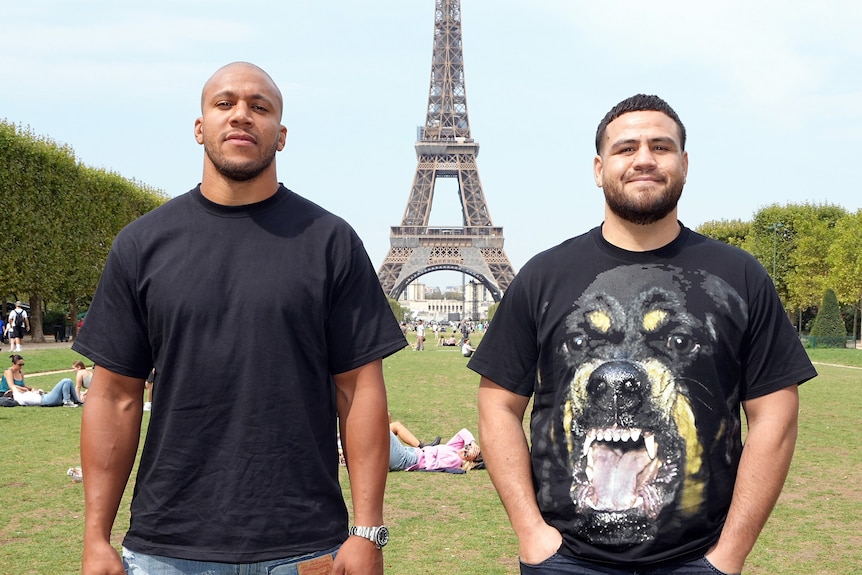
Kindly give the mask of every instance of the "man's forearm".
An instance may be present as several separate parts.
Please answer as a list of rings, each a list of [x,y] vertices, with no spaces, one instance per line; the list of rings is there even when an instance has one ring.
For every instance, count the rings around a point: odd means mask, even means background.
[[[336,384],[339,388],[338,408],[342,429],[342,442],[346,457],[350,481],[354,520],[357,525],[372,526],[383,524],[383,501],[389,461],[389,429],[385,387],[380,365],[376,362],[360,368],[356,374],[343,374],[335,377]],[[355,376],[355,382],[348,381]]]
[[[727,572],[740,572],[779,496],[786,478],[794,451],[797,434],[797,422],[798,398],[796,386],[754,400],[754,406],[746,408],[749,415],[749,428],[734,487],[733,497],[726,521],[717,545],[707,555],[715,566]]]
[[[348,468],[353,509],[354,524],[368,527],[381,525],[383,521],[383,500],[388,468],[389,429],[385,387],[382,372],[382,360],[377,360],[350,372],[334,375],[337,392],[337,406],[342,434],[342,440]],[[333,575],[383,575],[383,555],[372,542],[359,537],[349,537],[341,547],[332,569]]]
[[[523,411],[519,405],[514,407],[499,400],[501,391],[483,382],[479,392],[479,432],[481,449],[489,474],[509,517],[512,526],[519,538],[529,534],[536,526],[545,524],[536,501],[532,475],[529,449],[523,427]]]
[[[95,376],[82,418],[80,447],[83,473],[86,478],[84,483],[85,497],[85,541],[109,540],[112,526],[136,456],[140,435],[142,399],[126,398],[118,397],[109,386],[100,386]]]

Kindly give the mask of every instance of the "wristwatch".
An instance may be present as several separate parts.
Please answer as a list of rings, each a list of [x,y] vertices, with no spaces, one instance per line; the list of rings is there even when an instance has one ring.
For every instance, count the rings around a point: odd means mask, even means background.
[[[368,539],[373,542],[378,549],[380,549],[388,543],[390,537],[388,528],[385,526],[375,526],[371,527],[365,526],[354,526],[349,529],[349,535],[356,535]]]

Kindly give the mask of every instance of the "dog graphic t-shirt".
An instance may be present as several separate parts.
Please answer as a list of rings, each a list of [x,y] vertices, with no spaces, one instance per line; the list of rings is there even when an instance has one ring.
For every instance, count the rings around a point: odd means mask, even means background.
[[[729,506],[741,450],[740,401],[792,386],[816,375],[762,267],[749,254],[683,229],[674,242],[652,252],[627,252],[606,242],[597,228],[534,257],[514,279],[469,367],[509,390],[534,399],[530,423],[532,464],[538,503],[545,519],[563,533],[561,553],[618,566],[676,561],[702,554],[717,539]]]

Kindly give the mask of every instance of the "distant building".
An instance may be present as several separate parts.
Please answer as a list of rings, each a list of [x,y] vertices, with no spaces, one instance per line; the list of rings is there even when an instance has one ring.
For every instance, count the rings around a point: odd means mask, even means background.
[[[416,282],[409,284],[399,298],[399,302],[402,307],[409,309],[413,320],[422,319],[427,323],[444,323],[466,319],[476,321],[487,319],[487,310],[494,302],[493,298],[487,288],[481,283],[477,281],[470,281],[461,286],[446,286],[445,291],[435,287],[429,287],[424,284]],[[457,298],[447,298],[447,294],[457,294]]]

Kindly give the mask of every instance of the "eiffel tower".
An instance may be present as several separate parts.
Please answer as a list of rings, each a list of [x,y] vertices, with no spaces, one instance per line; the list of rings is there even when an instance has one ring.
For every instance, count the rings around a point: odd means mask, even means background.
[[[451,270],[465,273],[480,281],[498,302],[516,274],[503,249],[503,229],[493,225],[480,181],[476,161],[480,146],[472,139],[468,120],[463,57],[460,0],[436,0],[435,26],[430,88],[426,122],[415,145],[418,161],[410,197],[400,225],[391,228],[390,249],[377,275],[385,293],[396,299],[413,280],[432,271]],[[463,218],[462,224],[444,227],[428,227],[436,178],[457,178]]]

